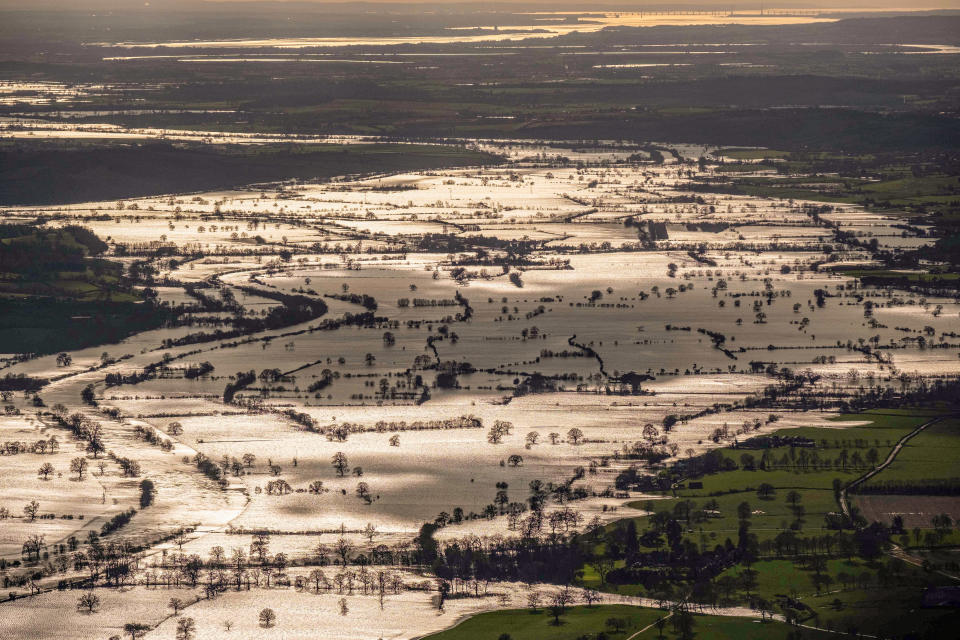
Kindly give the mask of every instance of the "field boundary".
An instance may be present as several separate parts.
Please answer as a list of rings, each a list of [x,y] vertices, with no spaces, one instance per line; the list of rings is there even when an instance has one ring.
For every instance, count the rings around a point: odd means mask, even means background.
[[[919,425],[913,430],[900,438],[885,460],[879,465],[853,481],[841,489],[839,497],[840,506],[844,515],[850,516],[848,493],[851,489],[854,489],[882,471],[890,465],[907,442],[930,426],[946,419],[956,417],[957,414],[951,413],[935,417]]]

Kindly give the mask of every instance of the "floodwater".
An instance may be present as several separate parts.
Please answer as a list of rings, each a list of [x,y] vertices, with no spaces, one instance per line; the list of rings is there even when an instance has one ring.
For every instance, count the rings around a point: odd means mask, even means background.
[[[76,350],[66,368],[50,355],[7,366],[5,372],[57,379],[42,390],[44,401],[80,411],[80,389],[94,383],[102,407],[121,411],[123,422],[99,413],[111,452],[138,459],[159,488],[157,504],[139,512],[121,533],[134,539],[195,522],[199,526],[182,551],[207,555],[212,546],[246,546],[251,530],[276,530],[270,551],[303,560],[319,541],[330,545],[343,525],[358,548],[411,540],[423,522],[456,508],[480,513],[505,482],[513,499],[522,499],[531,480],[559,483],[639,438],[643,425],[744,400],[774,383],[774,377],[751,370],[752,361],[819,374],[816,389],[847,394],[866,384],[893,386],[960,372],[956,300],[860,288],[852,278],[817,269],[829,248],[843,265],[866,264],[873,256],[857,247],[833,246],[830,229],[814,222],[802,202],[690,192],[689,177],[716,177],[694,160],[718,150],[700,145],[669,145],[680,157],[656,166],[633,146],[473,140],[468,145],[505,154],[508,164],[154,197],[10,210],[19,220],[43,217],[55,225],[82,224],[115,243],[141,247],[155,241],[204,250],[175,265],[158,260],[161,299],[175,304],[190,300],[187,285],[202,283],[233,295],[248,313],[261,314],[274,304],[268,292],[318,296],[348,292],[372,296],[389,325],[318,330],[314,321],[254,334],[237,344],[216,340],[176,347],[163,342],[203,328],[183,327],[142,332],[117,344]],[[87,516],[83,524],[138,503],[134,484],[112,472],[80,482],[52,480],[41,497],[45,507]],[[707,414],[678,425],[667,435],[683,455],[715,446],[709,434],[726,425],[737,431],[774,411],[780,419],[749,433],[823,424],[830,413],[733,409]],[[498,264],[473,264],[474,250],[416,249],[419,238],[443,232],[451,241],[535,241],[512,282]],[[822,216],[885,247],[930,242],[930,238],[902,238],[895,217],[846,205]],[[159,603],[140,592],[106,591],[97,629],[135,619],[166,619],[167,590]],[[91,637],[90,617],[75,613],[75,597],[54,591],[3,605],[9,608],[54,607],[69,640]],[[427,606],[410,591],[386,604],[390,637],[413,637],[454,620],[416,614],[416,634],[406,619]],[[199,452],[214,460],[255,454],[253,466],[221,492],[188,462]],[[253,623],[263,595],[230,592],[195,606],[225,608],[217,615],[251,621],[246,638],[262,637]],[[38,482],[32,457],[15,455],[10,477],[0,487],[0,502],[14,504]],[[281,385],[259,382],[238,394],[241,403],[224,404],[222,391],[235,372],[271,368],[290,372]],[[587,520],[621,518],[627,498],[590,496],[573,505]],[[447,526],[442,537],[512,535],[505,516]],[[133,372],[168,357],[171,370],[147,382],[104,387],[105,374]],[[304,429],[281,413],[289,408],[312,417],[319,426],[352,425],[358,430],[341,442]],[[358,633],[358,617],[319,633],[313,603],[300,633],[329,638],[380,637]],[[184,428],[169,454],[134,437],[133,424],[168,435],[174,421]],[[627,462],[614,461],[575,483],[591,493],[606,489]],[[556,391],[512,397],[514,386],[532,372],[555,377]],[[458,389],[435,386],[437,363],[469,363],[477,371],[460,375]],[[359,475],[337,476],[329,461],[339,451],[360,471],[374,498],[369,503],[357,497]],[[19,393],[11,402],[26,415],[0,420],[8,434],[33,431],[33,409]],[[609,392],[617,376],[630,371],[653,376],[639,396]],[[29,525],[56,540],[71,534],[73,521],[60,518]],[[431,393],[424,404],[377,390],[406,391],[420,375]],[[351,300],[326,298],[330,320],[364,309]],[[268,495],[269,462],[295,490],[287,495]],[[90,127],[68,123],[34,131],[66,135],[96,134]],[[487,441],[487,428],[500,419],[514,426],[498,445]],[[179,369],[203,361],[215,366],[210,375],[190,381]],[[484,427],[422,425],[469,415],[482,420]],[[643,245],[637,226],[624,221],[655,224],[664,232]],[[262,134],[221,135],[249,144],[283,139]],[[147,558],[180,551],[172,541],[151,545]],[[337,376],[323,391],[309,390],[325,368]],[[288,626],[301,605],[274,603]],[[19,629],[23,615],[0,616],[0,630]],[[563,434],[576,425],[587,437],[580,445],[566,442]],[[457,293],[470,301],[471,319],[458,318]],[[17,540],[0,538],[0,553],[18,556]],[[881,363],[851,346],[875,344]],[[374,544],[358,535],[368,522],[378,531]],[[262,237],[264,255],[249,255],[253,235]],[[103,351],[124,360],[96,369]],[[272,589],[272,599],[315,596]],[[728,353],[713,346],[708,332],[723,336]],[[318,495],[305,488],[318,479],[328,491]],[[148,135],[113,126],[112,135]],[[522,465],[502,464],[512,454],[523,455]],[[822,307],[816,303],[817,290],[829,292]],[[379,615],[372,600],[365,621]],[[455,278],[458,260],[469,274]],[[366,606],[358,595],[350,611]]]
[[[378,46],[413,44],[440,44],[494,42],[532,38],[545,39],[576,32],[584,33],[595,32],[609,27],[676,26],[741,24],[746,25],[786,25],[836,21],[838,17],[824,17],[817,13],[806,13],[799,15],[750,13],[741,11],[721,12],[626,12],[593,14],[581,13],[555,14],[582,18],[583,22],[577,21],[561,24],[543,22],[542,14],[528,14],[531,18],[529,25],[512,26],[501,30],[494,25],[479,29],[448,29],[449,35],[358,37],[283,38],[184,41],[93,43],[98,45],[128,48],[188,47],[199,48],[283,48],[297,49],[319,47]]]

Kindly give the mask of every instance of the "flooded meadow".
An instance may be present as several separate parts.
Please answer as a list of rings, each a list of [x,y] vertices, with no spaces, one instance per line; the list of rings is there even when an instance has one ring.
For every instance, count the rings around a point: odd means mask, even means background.
[[[846,205],[696,192],[690,186],[714,175],[724,160],[719,149],[693,146],[469,140],[458,143],[503,156],[503,165],[253,185],[231,190],[58,206],[8,208],[7,215],[25,220],[43,217],[53,228],[81,224],[108,242],[117,261],[150,265],[151,294],[164,306],[181,310],[177,326],[145,331],[116,344],[20,360],[9,354],[4,373],[49,379],[43,401],[96,418],[110,447],[108,465],[71,479],[62,460],[50,458],[63,471],[38,500],[57,517],[43,528],[48,542],[83,536],[136,502],[137,486],[115,463],[136,454],[144,476],[156,479],[157,504],[133,516],[122,535],[143,545],[142,566],[160,574],[174,556],[247,546],[253,535],[263,535],[296,566],[348,539],[354,553],[403,553],[424,522],[442,522],[438,540],[493,540],[516,533],[527,487],[536,482],[567,488],[548,510],[575,513],[567,527],[614,520],[643,494],[614,487],[615,476],[632,463],[624,453],[643,438],[656,442],[667,462],[773,429],[822,425],[839,410],[836,399],[877,387],[908,387],[960,371],[957,300],[863,286],[842,269],[874,263],[869,246],[894,249],[928,242],[893,216]],[[350,637],[412,637],[450,623],[410,614],[431,606],[429,590],[387,598],[386,610],[351,628]],[[296,298],[322,303],[322,313],[281,326],[229,333],[226,329],[276,314]],[[6,439],[34,438],[50,429],[18,396],[9,405],[23,414],[0,424]],[[108,615],[126,615],[130,597],[148,608],[153,592],[136,590],[103,601]],[[772,409],[758,401],[799,382],[806,400]],[[308,597],[284,592],[283,615],[292,621]],[[0,552],[19,556],[19,529],[6,528]],[[243,610],[248,595],[226,592],[214,607]],[[203,460],[224,465],[219,483],[195,471]],[[350,611],[375,610],[376,598],[356,595]],[[57,591],[32,598],[29,607],[56,607]],[[4,482],[0,504],[11,504],[23,487]],[[14,634],[19,616],[4,616],[0,627]],[[152,612],[159,638],[173,630]],[[84,126],[58,125],[64,135],[85,133]],[[96,406],[80,407],[81,393],[92,393]],[[490,597],[464,607],[495,608]],[[260,136],[235,139],[256,145]]]

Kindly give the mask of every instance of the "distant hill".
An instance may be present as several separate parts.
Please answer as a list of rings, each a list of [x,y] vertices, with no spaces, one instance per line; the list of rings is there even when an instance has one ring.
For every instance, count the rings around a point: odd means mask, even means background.
[[[499,161],[496,156],[449,147],[424,145],[397,145],[313,146],[298,152],[275,148],[234,148],[227,150],[208,147],[185,148],[162,143],[65,148],[53,146],[26,146],[0,151],[0,205],[39,205],[117,199],[228,188],[259,182],[321,178],[357,173],[415,170],[494,163]]]

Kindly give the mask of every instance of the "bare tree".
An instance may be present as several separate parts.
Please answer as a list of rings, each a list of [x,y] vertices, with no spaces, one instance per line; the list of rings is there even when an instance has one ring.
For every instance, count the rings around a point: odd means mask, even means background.
[[[600,579],[601,584],[605,584],[607,574],[615,567],[615,561],[605,554],[594,556],[589,564],[597,573]]]
[[[126,623],[124,626],[124,632],[130,634],[131,640],[137,640],[137,638],[143,637],[151,628],[149,625],[142,623]]]
[[[309,581],[313,582],[315,591],[319,593],[321,586],[326,584],[327,580],[325,574],[322,569],[316,568],[311,571],[307,577]]]
[[[191,640],[194,638],[196,630],[196,625],[194,620],[191,616],[178,620],[176,631],[176,636],[177,640]]]
[[[34,557],[39,561],[41,552],[46,547],[45,540],[45,536],[37,534],[31,534],[22,545],[22,553],[27,556],[28,559]]]
[[[25,517],[27,517],[30,522],[33,522],[38,514],[40,506],[36,500],[32,500],[31,502],[24,506],[23,510]]]
[[[601,602],[601,596],[598,590],[592,589],[584,589],[583,594],[583,599],[587,606],[588,607],[592,607],[596,603]]]
[[[260,611],[258,619],[261,625],[262,626],[267,628],[272,627],[276,620],[276,614],[271,608],[265,608]]]
[[[359,482],[356,488],[356,492],[359,498],[363,499],[367,504],[371,504],[373,501],[371,497],[369,485],[365,482]]]
[[[89,614],[95,613],[101,603],[100,597],[91,591],[89,591],[78,597],[76,606],[78,611],[84,611]]]
[[[341,452],[336,452],[332,458],[332,464],[340,477],[343,477],[349,468],[349,465],[346,456]]]
[[[253,539],[250,545],[250,556],[257,555],[260,563],[265,564],[269,551],[269,536],[265,534],[254,534]]]
[[[564,588],[554,594],[554,595],[551,599],[549,607],[551,613],[554,617],[554,624],[558,626],[560,624],[559,617],[565,613],[566,608],[571,602],[571,595],[568,588]]]
[[[346,566],[351,554],[353,550],[353,547],[342,535],[337,541],[334,546],[335,553],[340,557],[340,562],[342,566]]]
[[[88,467],[88,462],[86,458],[81,456],[82,457],[77,457],[71,460],[70,469],[72,472],[77,473],[78,480],[82,480],[85,473]]]

